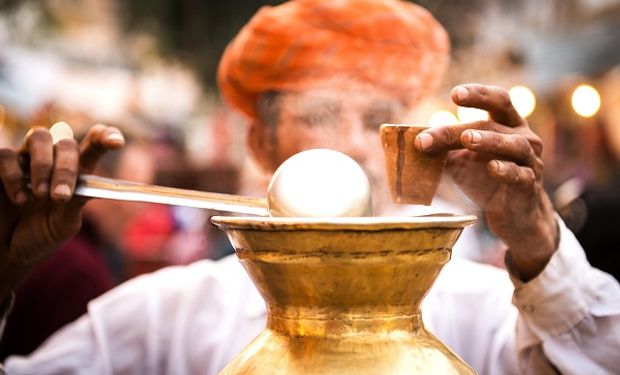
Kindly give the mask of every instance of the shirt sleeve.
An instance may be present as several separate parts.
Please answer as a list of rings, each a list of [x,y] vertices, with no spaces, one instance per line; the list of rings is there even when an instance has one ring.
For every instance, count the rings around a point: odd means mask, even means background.
[[[620,374],[620,360],[618,356],[620,352],[620,287],[613,277],[591,266],[588,262],[582,248],[574,236],[558,217],[561,237],[558,248],[541,274],[531,281],[524,283],[511,275],[515,287],[513,303],[519,311],[516,333],[516,347],[520,370],[524,374],[545,374],[549,373],[576,374]]]
[[[265,305],[235,256],[215,262],[203,260],[188,266],[168,267],[155,273],[134,278],[90,302],[88,306],[88,313],[56,333],[29,356],[10,356],[5,363],[6,372],[12,375],[29,374],[167,374],[175,375],[192,374],[216,375],[264,326]]]

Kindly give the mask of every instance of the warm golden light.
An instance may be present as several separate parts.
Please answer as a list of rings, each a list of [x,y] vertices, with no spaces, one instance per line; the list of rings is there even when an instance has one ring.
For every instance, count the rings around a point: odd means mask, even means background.
[[[463,107],[458,107],[457,112],[457,117],[461,123],[473,122],[483,120],[487,120],[489,116],[486,111],[475,108]]]
[[[433,113],[428,120],[427,124],[432,127],[434,126],[453,125],[458,123],[458,119],[451,111],[445,110],[440,110]]]
[[[575,112],[579,115],[586,118],[591,117],[597,113],[600,108],[601,103],[601,99],[599,94],[597,90],[593,87],[589,85],[583,84],[575,89],[572,95],[572,105]]]
[[[536,106],[536,99],[534,93],[527,87],[518,85],[511,88],[509,91],[510,98],[512,103],[519,115],[525,118],[529,116],[534,110]]]

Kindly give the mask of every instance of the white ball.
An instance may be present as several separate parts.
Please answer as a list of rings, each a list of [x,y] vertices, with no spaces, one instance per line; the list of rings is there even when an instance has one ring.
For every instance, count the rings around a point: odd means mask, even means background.
[[[325,149],[313,149],[298,153],[285,161],[275,172],[270,182],[268,190],[268,203],[271,216],[312,217],[342,217],[369,216],[373,215],[369,180],[360,166],[350,157],[337,151]]]

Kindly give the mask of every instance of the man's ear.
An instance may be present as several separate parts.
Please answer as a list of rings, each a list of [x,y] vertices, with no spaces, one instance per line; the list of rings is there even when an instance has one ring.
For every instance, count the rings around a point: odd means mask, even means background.
[[[276,146],[269,135],[269,127],[259,121],[255,120],[249,124],[248,134],[246,142],[251,155],[254,160],[264,172],[272,173],[277,169],[276,154]]]

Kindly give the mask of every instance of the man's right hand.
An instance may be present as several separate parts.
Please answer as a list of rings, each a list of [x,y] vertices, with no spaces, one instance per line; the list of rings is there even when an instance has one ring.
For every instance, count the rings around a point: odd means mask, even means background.
[[[0,149],[0,298],[4,298],[38,263],[49,255],[63,242],[76,234],[81,225],[81,209],[87,200],[73,195],[78,175],[84,173],[91,173],[102,156],[109,150],[124,146],[124,138],[118,129],[102,125],[94,125],[79,146],[74,139],[63,139],[53,145],[52,138],[47,128],[34,128],[28,132],[20,150]],[[30,186],[26,183],[29,174]]]

